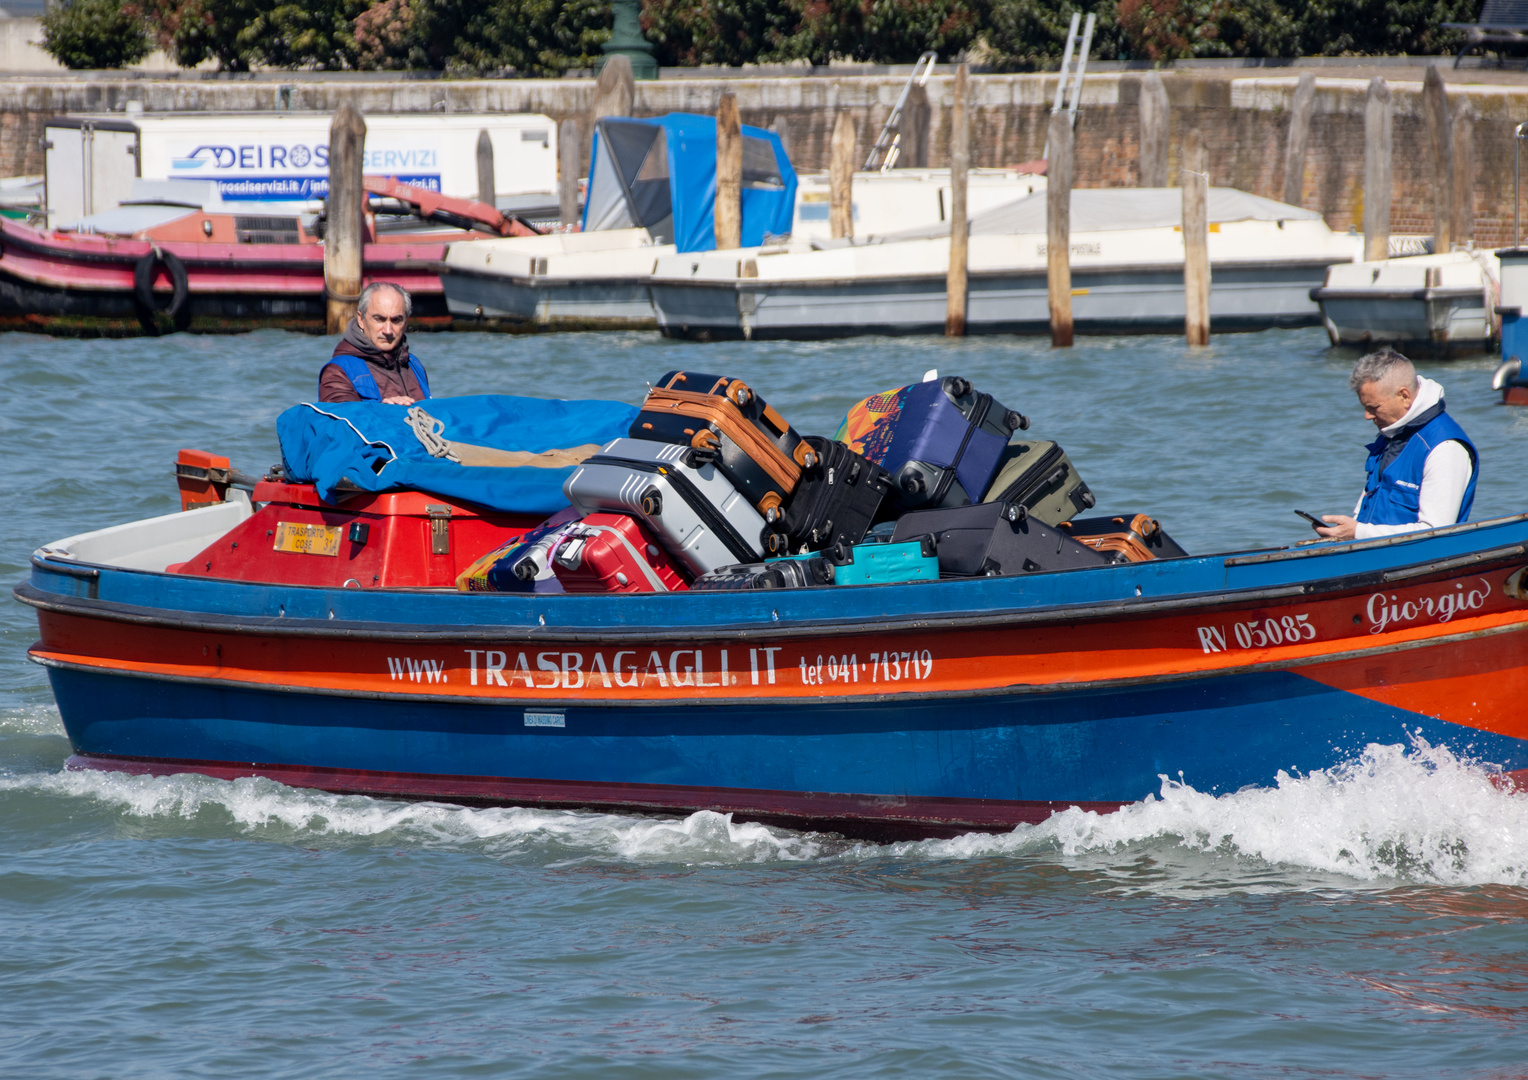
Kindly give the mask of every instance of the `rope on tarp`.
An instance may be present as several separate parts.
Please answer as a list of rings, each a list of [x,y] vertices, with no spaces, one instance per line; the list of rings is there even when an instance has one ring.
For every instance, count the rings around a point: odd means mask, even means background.
[[[451,444],[443,438],[444,423],[416,405],[407,410],[407,423],[428,453],[435,458],[443,458],[461,464],[461,459],[452,449]]]

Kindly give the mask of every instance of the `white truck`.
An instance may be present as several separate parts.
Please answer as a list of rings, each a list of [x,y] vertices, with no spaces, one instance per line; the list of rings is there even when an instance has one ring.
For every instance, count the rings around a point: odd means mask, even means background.
[[[77,114],[48,120],[44,133],[47,219],[53,227],[111,208],[129,197],[132,179],[214,181],[224,203],[246,203],[251,211],[293,214],[316,211],[327,193],[329,113],[273,113]],[[479,195],[477,149],[480,132],[486,131],[492,144],[495,197],[545,196],[545,202],[555,204],[557,187],[557,134],[555,121],[540,114],[456,115],[430,114],[368,115],[363,171],[456,197],[476,199]]]

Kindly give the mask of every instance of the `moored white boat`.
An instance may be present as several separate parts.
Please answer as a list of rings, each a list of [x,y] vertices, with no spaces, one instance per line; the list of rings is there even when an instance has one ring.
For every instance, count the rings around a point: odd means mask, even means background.
[[[1487,350],[1499,336],[1501,324],[1497,308],[1501,262],[1491,251],[1460,251],[1333,265],[1323,285],[1310,292],[1321,308],[1323,320],[1333,345],[1394,345],[1413,353],[1446,355]]]
[[[652,329],[656,324],[647,283],[658,258],[676,253],[675,244],[658,242],[645,227],[581,233],[565,233],[454,245],[447,249],[442,274],[448,309],[454,318],[499,321],[551,329]]]
[[[832,241],[762,248],[755,252],[676,255],[660,260],[651,285],[659,326],[667,336],[817,338],[868,333],[935,333],[945,325],[948,225],[860,241]],[[1072,192],[1071,256],[1074,322],[1079,333],[1181,332],[1184,319],[1181,195],[1178,189],[1081,189]],[[1358,256],[1361,237],[1332,233],[1318,213],[1229,189],[1210,189],[1211,324],[1219,331],[1316,324],[1320,311],[1308,294],[1332,265]],[[1049,324],[1046,277],[1046,201],[1043,191],[971,218],[967,328],[972,333],[1047,332]]]

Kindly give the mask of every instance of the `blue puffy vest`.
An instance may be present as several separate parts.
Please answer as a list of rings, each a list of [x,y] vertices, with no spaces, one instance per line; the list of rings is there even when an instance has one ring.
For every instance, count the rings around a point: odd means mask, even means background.
[[[1356,521],[1368,524],[1413,524],[1419,521],[1419,500],[1426,458],[1432,449],[1446,441],[1457,440],[1465,446],[1471,458],[1472,472],[1459,508],[1458,522],[1468,521],[1478,478],[1478,452],[1463,430],[1446,412],[1440,411],[1433,419],[1412,433],[1393,461],[1381,467],[1385,450],[1392,440],[1383,435],[1368,445],[1367,476],[1364,495]]]
[[[375,378],[363,358],[353,355],[334,355],[330,361],[342,370],[363,400],[382,401],[382,394]],[[410,352],[408,359],[409,367],[419,384],[425,399],[430,397],[429,385],[425,369],[421,361]]]

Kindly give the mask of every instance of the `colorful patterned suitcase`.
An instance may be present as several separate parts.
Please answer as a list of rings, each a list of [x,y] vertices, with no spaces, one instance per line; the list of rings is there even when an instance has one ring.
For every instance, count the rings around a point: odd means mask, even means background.
[[[1028,427],[1028,420],[957,376],[902,387],[862,400],[850,409],[835,438],[892,474],[894,485],[890,497],[905,509],[966,505],[980,500],[990,484],[1013,431]]]
[[[777,522],[801,477],[802,469],[815,463],[816,453],[778,413],[739,380],[695,372],[670,371],[650,391],[628,433],[630,437],[688,446],[717,455],[719,468],[769,522]]]

